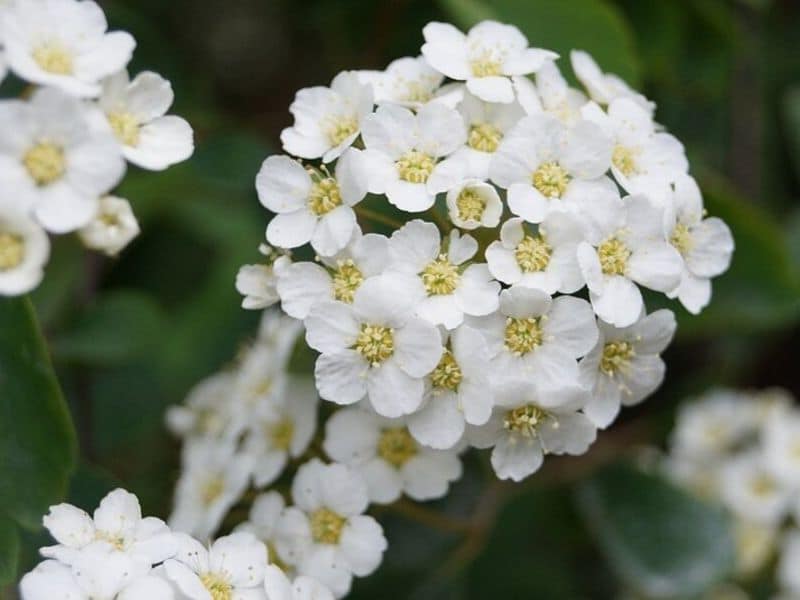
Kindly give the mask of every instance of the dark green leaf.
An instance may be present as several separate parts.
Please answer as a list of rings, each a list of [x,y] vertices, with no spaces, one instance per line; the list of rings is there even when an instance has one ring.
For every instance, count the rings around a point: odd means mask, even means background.
[[[0,514],[0,585],[8,584],[16,578],[18,568],[19,548],[20,544],[19,539],[19,535],[16,524],[8,517]]]
[[[800,85],[795,85],[783,96],[783,118],[785,126],[786,135],[788,139],[796,173],[800,176]]]

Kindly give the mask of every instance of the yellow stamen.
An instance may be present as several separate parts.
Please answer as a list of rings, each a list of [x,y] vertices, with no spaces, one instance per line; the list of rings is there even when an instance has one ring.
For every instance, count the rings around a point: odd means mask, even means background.
[[[545,270],[549,264],[552,252],[552,249],[541,235],[534,237],[526,235],[523,239],[517,246],[515,250],[515,258],[521,270],[526,273],[533,272],[539,272]]]
[[[315,542],[321,544],[338,544],[343,528],[346,523],[346,519],[328,508],[322,507],[311,514],[310,519],[312,537]]]
[[[468,145],[472,148],[481,152],[492,153],[496,151],[503,136],[502,132],[496,127],[488,123],[476,123],[471,126],[468,137]]]
[[[384,326],[363,324],[355,344],[355,350],[361,354],[374,368],[392,356],[394,352],[394,346],[393,329]]]
[[[25,247],[23,238],[14,234],[5,232],[0,234],[0,271],[8,271],[18,266],[23,261],[25,254]]]
[[[542,163],[533,174],[532,179],[533,186],[542,194],[548,198],[560,198],[565,192],[570,180],[569,175],[566,170],[557,163],[553,161]]]
[[[378,455],[384,460],[396,468],[402,467],[405,463],[416,455],[418,450],[417,444],[406,428],[397,428],[395,429],[387,429],[382,432],[378,442]]]
[[[54,182],[62,177],[66,168],[64,154],[62,147],[56,144],[46,141],[42,141],[30,148],[23,156],[22,162],[31,177],[38,186],[45,186]]]
[[[540,319],[532,317],[524,318],[509,318],[506,319],[505,334],[505,345],[508,350],[517,355],[523,355],[532,351],[543,342],[543,334],[540,323]]]
[[[445,295],[452,294],[458,286],[460,279],[460,275],[458,271],[458,267],[450,262],[446,254],[440,254],[438,258],[428,264],[420,274],[423,283],[428,295]]]

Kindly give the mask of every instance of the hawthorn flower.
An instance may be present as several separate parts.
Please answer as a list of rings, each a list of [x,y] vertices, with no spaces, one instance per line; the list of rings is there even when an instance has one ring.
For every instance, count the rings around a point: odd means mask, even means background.
[[[258,495],[250,507],[248,520],[236,526],[235,532],[246,532],[253,535],[264,544],[267,550],[269,563],[280,566],[284,571],[289,570],[289,566],[284,564],[276,553],[276,542],[279,523],[286,505],[283,497],[279,492],[271,491]]]
[[[598,126],[588,121],[583,120],[569,128],[552,116],[545,114],[535,114],[523,118],[506,134],[492,159],[489,169],[491,180],[499,186],[508,190],[507,203],[513,213],[532,223],[540,223],[550,212],[574,209],[583,201],[604,193],[608,183],[604,175],[611,163],[611,142]]]
[[[592,306],[599,317],[608,323],[620,328],[632,325],[639,317],[644,307],[641,293],[637,285],[661,292],[670,292],[679,284],[683,265],[680,254],[665,238],[661,224],[663,220],[662,212],[645,196],[626,196],[622,203],[598,207],[604,213],[597,221],[598,227],[588,240],[579,244],[577,252],[578,262],[589,289]]]
[[[755,449],[737,456],[721,466],[720,493],[725,504],[737,515],[745,519],[769,525],[779,523],[789,511],[790,491],[782,485],[767,469],[766,461]]]
[[[264,582],[267,600],[333,600],[334,597],[330,590],[314,578],[303,576],[297,577],[291,582],[282,569],[270,563],[266,568]]]
[[[277,282],[277,291],[281,301],[281,307],[287,314],[298,319],[305,319],[312,307],[318,302],[334,300],[348,304],[352,303],[356,292],[364,281],[370,277],[381,274],[388,263],[388,238],[378,234],[369,234],[363,235],[357,225],[350,241],[341,251],[330,257],[320,257],[320,264],[306,261],[296,262],[280,272]]]
[[[494,228],[498,225],[503,211],[503,204],[495,188],[489,184],[477,179],[468,179],[448,190],[446,197],[446,203],[451,221],[459,228],[467,230],[473,230],[480,227]]]
[[[629,85],[616,75],[603,73],[595,61],[587,52],[580,50],[572,50],[570,54],[571,65],[576,76],[586,89],[592,100],[602,105],[608,105],[617,98],[627,98],[632,100],[643,109],[652,114],[655,108],[655,104],[633,89]]]
[[[0,184],[14,191],[19,208],[32,210],[35,217],[44,228],[54,233],[64,233],[86,226],[98,212],[98,198],[118,183],[124,173],[125,165],[112,136],[90,131],[85,110],[79,100],[67,96],[52,87],[36,90],[28,102],[12,101],[0,104]],[[33,6],[69,3],[50,0],[46,2],[34,2]]]
[[[278,273],[283,269],[291,265],[291,259],[284,255],[278,255],[269,245],[261,244],[258,251],[267,258],[267,263],[244,265],[238,271],[235,284],[238,292],[243,295],[242,307],[249,310],[254,310],[266,308],[278,302],[280,298],[277,292],[277,285]]]
[[[266,547],[251,534],[243,532],[238,532],[219,538],[208,548],[186,534],[175,534],[178,541],[178,551],[175,557],[168,560],[163,564],[166,576],[187,600],[212,600],[232,598],[264,598],[263,582],[267,558]]]
[[[199,437],[222,438],[229,429],[229,425],[232,417],[230,407],[226,402],[234,391],[236,383],[236,373],[232,371],[221,371],[197,383],[190,391],[183,405],[177,405],[169,408],[166,415],[166,422],[172,433],[181,437]]]
[[[384,504],[393,502],[405,494],[415,500],[424,501],[442,497],[447,493],[450,483],[460,478],[462,471],[461,463],[455,450],[435,450],[419,444],[411,434],[404,419],[388,419],[357,407],[337,411],[326,423],[324,450],[332,460],[351,466],[362,475],[366,483],[369,497],[372,502]]]
[[[763,448],[766,467],[777,479],[782,485],[795,490],[800,489],[800,415],[793,413],[786,414],[786,410],[781,412],[768,419],[763,429]]]
[[[343,153],[337,162],[333,176],[325,169],[321,171],[305,168],[298,162],[286,156],[271,156],[264,161],[256,180],[256,186],[262,206],[278,214],[269,222],[266,234],[268,243],[284,248],[294,248],[309,242],[317,253],[323,256],[330,256],[344,249],[357,226],[355,213],[352,207],[363,199],[367,191],[367,173],[359,150],[350,149]]]
[[[577,382],[579,373],[577,359],[588,353],[594,346],[598,338],[598,331],[593,312],[587,301],[570,296],[560,296],[553,299],[542,290],[514,286],[501,292],[498,313],[469,322],[483,333],[491,360],[489,367],[499,383],[514,378],[536,381],[539,393],[550,396],[549,403],[565,394],[571,395],[570,382]]]
[[[295,120],[293,126],[282,130],[281,137],[284,150],[288,153],[302,158],[311,159],[321,158],[324,163],[331,162],[341,155],[355,140],[358,136],[366,116],[372,112],[373,104],[373,94],[371,85],[359,81],[358,72],[347,71],[339,74],[332,81],[330,87],[319,86],[303,89],[299,91],[289,109]]]
[[[3,200],[4,205],[0,206],[0,296],[14,296],[27,293],[37,287],[43,278],[45,266],[50,255],[50,245],[48,237],[41,227],[19,208],[10,204],[11,200]]]
[[[449,90],[440,96],[439,92],[444,76],[429,65],[423,56],[417,57],[406,57],[395,60],[383,71],[359,71],[359,76],[362,81],[369,83],[372,87],[376,104],[391,103],[414,109],[418,109],[425,104],[432,101],[441,101],[453,107],[463,95],[461,91],[456,89]]]
[[[449,342],[438,364],[428,377],[429,384],[422,407],[408,417],[408,430],[419,443],[435,449],[448,449],[454,447],[462,438],[466,424],[482,425],[490,418],[492,407],[493,389],[487,368],[490,358],[484,338],[478,331],[466,325],[461,325],[449,334]]]
[[[352,305],[336,302],[320,302],[313,307],[305,321],[307,343],[322,354],[317,359],[315,371],[317,387],[322,398],[340,404],[353,404],[367,395],[376,412],[387,417],[396,417],[415,411],[422,402],[424,391],[424,377],[435,368],[442,354],[441,339],[435,327],[413,315],[414,303],[407,292],[412,283],[405,276],[384,274],[367,280],[356,291]]]
[[[514,90],[509,76],[529,74],[535,72],[548,62],[559,57],[556,53],[546,50],[528,47],[528,40],[516,27],[491,21],[484,21],[472,27],[466,35],[450,24],[433,22],[423,28],[425,43],[422,47],[422,53],[432,67],[452,79],[466,81],[467,89],[477,97],[488,102],[512,103],[514,99]]]
[[[109,256],[115,256],[135,238],[140,234],[140,228],[129,202],[125,199],[109,195],[99,198],[99,211],[90,222],[79,231],[80,238],[86,247],[95,250],[101,251]]]
[[[588,100],[581,91],[571,87],[564,78],[555,63],[546,63],[536,74],[536,82],[535,87],[536,93],[531,102],[523,105],[529,114],[541,111],[550,115],[567,125],[573,125],[582,119],[581,110]],[[520,102],[525,96],[521,96]]]
[[[127,71],[123,69],[102,82],[102,91],[97,104],[107,127],[114,134],[126,159],[137,166],[151,170],[161,170],[187,159],[192,155],[194,148],[192,128],[184,118],[166,114],[173,102],[174,96],[170,82],[158,74],[148,71],[140,73],[131,81]]]
[[[665,308],[641,317],[636,323],[625,328],[617,328],[602,321],[598,322],[600,335],[595,346],[582,360],[579,365],[581,380],[591,392],[591,399],[582,410],[597,428],[604,428],[611,424],[616,417],[622,404],[628,406],[640,402],[655,391],[664,379],[665,365],[660,355],[671,341],[676,328],[676,321],[673,313]]]
[[[100,92],[102,79],[123,69],[130,60],[136,43],[132,36],[125,32],[107,32],[107,22],[102,9],[93,1],[40,0],[35,2],[14,2],[3,11],[0,23],[0,33],[9,67],[21,78],[36,84],[56,87],[71,95],[81,97],[96,97]]]
[[[584,281],[577,262],[577,246],[585,239],[581,223],[570,214],[555,212],[545,217],[535,234],[528,232],[523,219],[514,217],[504,223],[500,232],[500,240],[491,243],[485,253],[490,273],[497,279],[506,284],[541,289],[551,295],[556,292],[573,293],[584,286]]]
[[[694,179],[688,176],[683,176],[675,179],[673,201],[665,216],[665,231],[670,242],[682,256],[684,264],[680,282],[677,288],[667,294],[671,297],[677,297],[688,311],[697,315],[709,302],[711,297],[711,278],[719,275],[728,269],[734,248],[734,241],[729,228],[720,218],[706,218],[701,193]]]
[[[536,384],[518,381],[499,387],[496,391],[494,413],[487,423],[470,431],[470,440],[478,448],[492,447],[491,462],[498,478],[520,481],[538,470],[547,454],[564,454],[579,455],[585,453],[596,437],[596,430],[589,419],[578,411],[585,399],[586,390],[567,381],[557,401],[549,394],[541,392]]]
[[[478,249],[477,241],[469,235],[460,235],[457,230],[452,230],[443,248],[439,230],[434,224],[420,220],[413,220],[394,232],[389,241],[390,270],[410,276],[416,285],[404,292],[416,301],[416,314],[434,325],[443,325],[451,330],[462,323],[465,315],[482,316],[490,314],[497,309],[500,285],[493,280],[486,264],[471,263],[467,267],[462,266],[474,256]]]
[[[416,114],[406,108],[389,104],[381,105],[376,111],[365,118],[362,130],[362,135],[366,148],[364,155],[370,172],[369,192],[379,194],[385,194],[391,204],[406,212],[420,212],[432,207],[437,193],[445,192],[464,178],[465,168],[461,161],[445,159],[466,143],[467,134],[462,120],[458,112],[439,103],[429,103],[419,109]]]
[[[280,557],[296,567],[298,574],[312,577],[326,586],[339,598],[349,591],[353,574],[360,577],[371,574],[379,565],[387,545],[381,526],[371,517],[363,514],[368,506],[367,486],[358,473],[347,466],[335,463],[327,465],[315,458],[299,468],[292,484],[292,497],[295,505],[286,509],[279,523],[277,549]]]

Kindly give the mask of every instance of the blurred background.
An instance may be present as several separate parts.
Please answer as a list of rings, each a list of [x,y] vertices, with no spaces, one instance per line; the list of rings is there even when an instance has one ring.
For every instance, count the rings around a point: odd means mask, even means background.
[[[144,233],[116,260],[86,254],[74,239],[58,239],[45,281],[33,296],[78,433],[80,463],[70,483],[70,501],[90,509],[112,486],[123,485],[140,496],[145,514],[167,516],[178,471],[178,446],[162,425],[166,407],[182,400],[193,383],[229,362],[255,330],[259,314],[243,311],[232,281],[240,264],[257,262],[267,216],[254,195],[254,177],[264,157],[280,150],[278,135],[292,120],[287,108],[298,88],[327,84],[340,69],[382,69],[394,58],[418,54],[425,22],[445,19],[465,28],[488,15],[519,26],[534,45],[554,49],[566,57],[571,47],[590,51],[604,70],[617,73],[658,103],[657,120],[684,142],[710,212],[728,221],[738,245],[731,271],[714,281],[713,304],[699,317],[691,317],[674,303],[680,321],[677,338],[666,354],[668,373],[664,387],[644,405],[628,410],[584,458],[550,459],[542,471],[521,485],[485,484],[481,461],[469,457],[467,473],[447,499],[420,510],[407,504],[381,512],[391,547],[376,575],[356,582],[351,598],[637,598],[654,591],[645,578],[663,576],[669,583],[659,597],[691,597],[701,592],[685,572],[709,562],[724,578],[730,537],[709,529],[699,544],[686,543],[687,532],[704,531],[693,504],[682,513],[684,499],[622,466],[606,466],[646,445],[663,446],[680,400],[714,385],[750,387],[782,386],[800,395],[800,146],[800,3],[795,0],[438,0],[101,0],[112,28],[130,31],[139,42],[131,70],[154,69],[172,81],[177,95],[174,110],[195,127],[197,151],[191,160],[162,174],[131,172],[118,193],[132,202]],[[22,569],[30,568],[45,537],[27,533],[23,540]],[[753,598],[770,597],[769,577],[745,583]],[[569,74],[568,59],[558,64]]]

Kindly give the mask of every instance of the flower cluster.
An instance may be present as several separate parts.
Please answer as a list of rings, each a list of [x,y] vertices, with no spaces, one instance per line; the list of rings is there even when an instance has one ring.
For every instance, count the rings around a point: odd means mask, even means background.
[[[332,600],[331,592],[314,579],[302,576],[290,580],[280,568],[267,562],[267,547],[251,533],[237,532],[220,538],[206,546],[186,534],[173,532],[160,518],[142,517],[138,498],[125,490],[117,489],[106,495],[92,516],[69,503],[52,506],[43,523],[57,543],[39,550],[46,559],[21,579],[20,588],[22,600],[49,600],[53,598],[67,598],[73,600],[229,600],[235,597],[268,600]]]
[[[0,43],[3,47],[1,80],[9,71],[30,86],[23,99],[0,99],[0,295],[19,295],[34,289],[41,281],[50,250],[49,234],[76,233],[86,247],[115,256],[139,233],[139,226],[128,201],[110,194],[125,175],[127,162],[148,170],[162,170],[189,157],[193,151],[193,132],[188,123],[180,117],[166,115],[174,99],[170,83],[155,72],[143,71],[130,80],[127,69],[136,41],[126,32],[108,32],[104,12],[91,0],[9,0],[0,4]]]
[[[664,463],[665,470],[673,480],[703,497],[723,504],[733,517],[737,551],[738,577],[746,578],[760,572],[778,554],[777,579],[787,598],[800,597],[800,444],[800,414],[795,399],[782,389],[755,392],[718,389],[685,404],[679,412],[671,438],[670,451]]]

